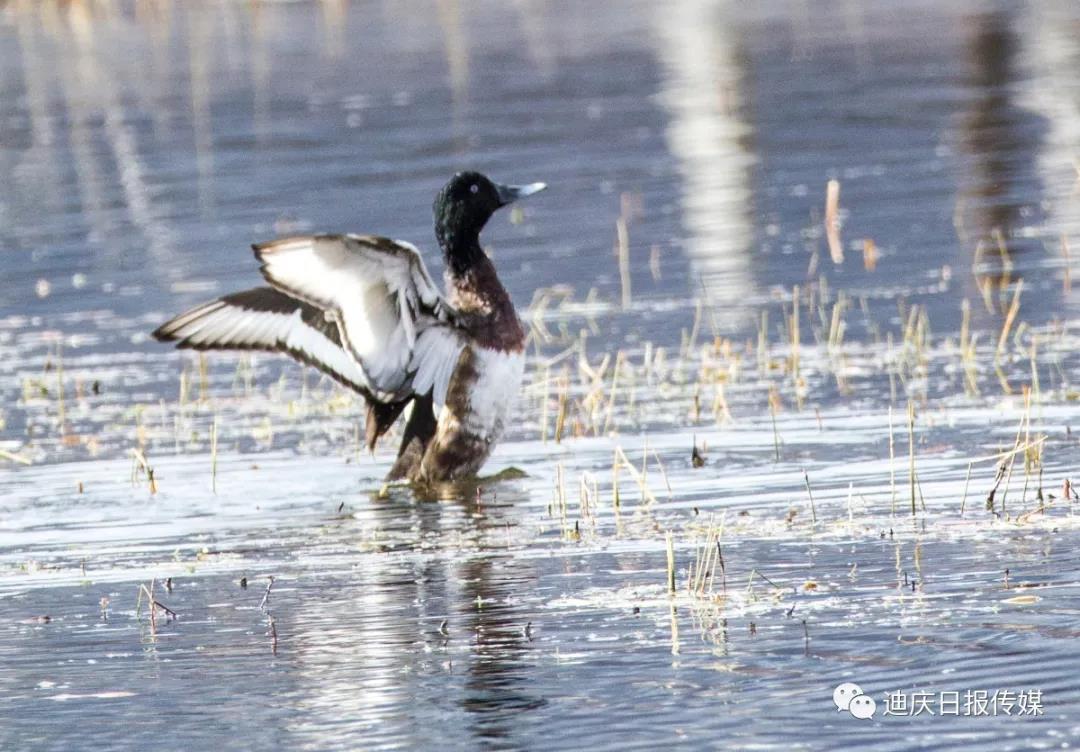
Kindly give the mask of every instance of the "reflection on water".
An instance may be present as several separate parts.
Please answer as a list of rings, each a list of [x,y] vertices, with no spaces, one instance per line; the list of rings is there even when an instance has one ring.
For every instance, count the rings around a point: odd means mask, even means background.
[[[1080,37],[1077,19],[1068,10],[1051,4],[1037,6],[1025,21],[1029,26],[1025,37],[1034,41],[1027,50],[1033,79],[1023,85],[1022,100],[1025,106],[1040,114],[1046,121],[1047,131],[1036,156],[1036,164],[1044,189],[1043,205],[1046,213],[1047,232],[1045,242],[1063,256],[1058,262],[1063,266],[1072,265],[1074,274],[1080,260],[1068,252],[1070,243],[1075,246],[1080,235],[1080,95],[1072,78],[1080,63]]]
[[[536,575],[532,564],[516,560],[509,552],[480,552],[488,536],[510,541],[510,528],[520,525],[520,513],[508,502],[417,504],[403,494],[375,507],[361,518],[359,528],[347,520],[335,535],[363,540],[374,551],[350,558],[352,566],[329,577],[318,575],[320,597],[302,598],[298,607],[278,609],[281,634],[293,635],[283,643],[282,652],[294,664],[304,721],[297,736],[301,746],[326,750],[350,732],[395,745],[408,738],[410,746],[436,746],[446,729],[417,722],[429,714],[454,719],[476,743],[511,738],[523,712],[541,708],[545,701],[530,688],[531,642],[529,595],[536,590]],[[457,541],[454,549],[439,551],[447,540]],[[441,682],[445,689],[427,696]]]
[[[1025,228],[1041,225],[1041,206],[1034,199],[1042,194],[1034,168],[1043,124],[1039,119],[1017,105],[1015,87],[1018,76],[1020,40],[1011,14],[1003,12],[978,15],[971,19],[966,44],[975,98],[961,120],[963,149],[970,158],[971,182],[962,185],[958,197],[958,228],[963,244],[976,248],[976,260],[987,265],[974,279],[981,283],[991,283],[995,293],[1015,280],[1014,268],[1019,264],[1026,267],[1026,256],[1045,252],[1039,239],[1024,233]]]
[[[744,122],[741,61],[734,29],[724,23],[724,3],[689,0],[656,6],[657,54],[668,72],[660,96],[669,112],[668,141],[681,176],[679,204],[687,237],[683,247],[712,304],[745,320],[722,320],[725,330],[747,323],[744,318],[753,314],[738,303],[756,296],[755,281],[750,272],[753,256],[753,199],[750,169],[755,157],[748,150],[752,129]]]
[[[337,0],[312,4],[11,4],[2,17],[5,143],[0,162],[16,179],[0,187],[0,240],[31,262],[1,270],[5,300],[45,314],[82,308],[67,280],[76,271],[118,312],[159,313],[126,298],[249,280],[246,243],[282,232],[327,228],[390,231],[430,247],[429,196],[447,172],[469,163],[513,178],[544,177],[559,190],[533,208],[524,234],[496,221],[490,234],[515,297],[526,301],[537,286],[587,278],[610,297],[618,296],[618,274],[606,253],[623,191],[642,196],[645,214],[629,228],[635,300],[699,297],[703,284],[726,329],[749,325],[742,302],[778,286],[817,283],[819,273],[864,292],[879,285],[855,260],[836,269],[822,264],[825,183],[840,180],[845,241],[857,251],[868,238],[884,251],[886,271],[945,257],[966,268],[975,255],[998,278],[1021,257],[1029,286],[1061,261],[1046,258],[1040,226],[1044,207],[1065,217],[1076,202],[1069,112],[1076,108],[1075,82],[1069,76],[1068,13],[1056,6],[1035,13],[934,9],[913,23],[963,29],[956,37],[916,28],[925,65],[910,56],[888,5],[837,9],[837,18],[762,8],[737,12],[728,4],[690,0],[651,11],[643,5],[601,10],[590,22],[607,31],[583,44],[577,8],[541,2],[476,6],[433,1],[426,15]],[[551,253],[568,259],[570,274],[536,277]],[[50,281],[54,296],[42,303],[31,292],[38,279]],[[956,301],[924,301],[955,319]],[[973,298],[975,279],[965,274],[960,289]],[[1056,176],[1045,190],[1038,172]]]
[[[103,750],[182,738],[201,748],[233,741],[258,748],[560,748],[735,744],[788,749],[794,739],[859,746],[997,746],[1073,732],[1075,653],[1061,614],[1071,614],[1076,530],[1062,504],[1024,521],[950,516],[958,498],[979,507],[987,489],[967,491],[960,453],[983,455],[1014,441],[1018,396],[959,410],[951,344],[929,355],[938,402],[920,406],[920,485],[930,503],[951,506],[919,530],[889,515],[889,407],[904,409],[874,350],[847,353],[863,380],[853,403],[805,353],[814,412],[780,414],[776,430],[758,398],[772,386],[771,363],[729,400],[739,422],[675,430],[701,402],[691,383],[671,377],[631,398],[649,404],[639,424],[674,490],[649,506],[626,475],[621,508],[610,505],[611,441],[643,445],[633,433],[541,443],[535,415],[522,412],[497,459],[526,469],[527,478],[431,504],[404,493],[372,498],[386,456],[364,457],[353,448],[356,404],[272,360],[214,362],[203,399],[199,365],[145,340],[165,314],[257,279],[247,244],[279,234],[322,230],[381,232],[418,242],[435,271],[429,204],[448,173],[468,165],[508,180],[549,182],[544,199],[495,218],[484,236],[512,295],[524,307],[537,289],[570,284],[596,315],[553,311],[552,331],[588,328],[590,356],[624,347],[636,367],[647,342],[677,350],[702,298],[720,337],[753,338],[762,310],[790,305],[792,288],[859,302],[866,319],[894,332],[912,302],[924,307],[942,339],[956,333],[964,297],[986,331],[997,332],[1018,279],[1024,278],[1022,318],[1031,327],[1060,317],[1071,301],[1061,275],[1080,247],[1080,22],[1075,4],[895,3],[521,2],[56,2],[0,2],[0,173],[0,418],[0,446],[40,463],[17,470],[0,458],[0,748],[69,748],[91,737]],[[956,721],[915,739],[875,724],[849,728],[818,712],[831,683],[853,675],[878,690],[938,684],[943,666],[975,689],[1011,681],[1044,688],[1061,706],[1030,726]],[[673,531],[680,579],[707,524],[724,519],[724,599],[667,601],[665,532]],[[1069,476],[1076,405],[1047,407],[1055,487]],[[134,608],[136,584],[174,577],[163,597],[182,617],[151,630]],[[823,221],[827,181],[839,181],[844,263],[832,262]],[[633,293],[626,310],[611,238],[625,203],[636,209],[624,232]],[[158,494],[131,480],[129,448],[146,442],[160,477]],[[223,456],[212,494],[205,445],[211,413],[222,420]],[[580,478],[566,523],[552,506],[553,487]],[[1009,602],[1000,580],[1007,568],[1041,599]],[[811,476],[823,525],[807,537],[805,495]],[[695,468],[688,447],[708,439],[707,465]],[[585,512],[589,477],[599,485],[600,511]],[[788,342],[786,323],[774,315],[767,339]],[[869,242],[882,252],[875,269],[859,258]],[[801,329],[807,349],[828,320]],[[260,603],[268,574],[278,578],[265,608]],[[659,479],[640,448],[633,461]],[[544,358],[566,344],[535,343]],[[176,397],[183,363],[187,403]],[[688,372],[714,367],[688,357]]]

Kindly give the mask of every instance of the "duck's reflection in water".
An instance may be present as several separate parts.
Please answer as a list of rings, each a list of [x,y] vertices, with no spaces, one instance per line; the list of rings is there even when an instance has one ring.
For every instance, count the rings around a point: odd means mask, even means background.
[[[326,575],[316,566],[298,587],[295,607],[279,604],[275,613],[282,636],[281,659],[294,663],[299,720],[292,728],[298,746],[325,749],[346,738],[365,738],[371,746],[427,747],[437,745],[448,728],[465,729],[479,746],[513,746],[514,729],[522,724],[521,712],[542,707],[546,701],[529,689],[534,644],[527,626],[532,618],[522,607],[536,583],[532,565],[508,553],[507,542],[520,517],[511,499],[494,501],[489,493],[436,502],[418,501],[405,491],[371,503],[330,533],[334,542],[322,548],[328,562]]]
[[[462,564],[460,574],[467,597],[491,599],[490,603],[463,615],[467,632],[475,635],[475,648],[468,667],[462,707],[473,716],[467,724],[477,738],[508,739],[512,734],[512,725],[520,720],[518,713],[543,707],[545,700],[528,690],[529,659],[531,636],[529,622],[514,604],[513,594],[533,585],[533,579],[507,555],[499,558],[474,558]]]

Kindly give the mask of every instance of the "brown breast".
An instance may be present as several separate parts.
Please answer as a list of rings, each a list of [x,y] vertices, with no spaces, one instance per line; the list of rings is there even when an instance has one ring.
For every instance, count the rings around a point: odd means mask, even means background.
[[[486,258],[471,267],[463,276],[455,276],[448,272],[446,282],[449,303],[461,314],[462,323],[478,345],[504,351],[520,351],[524,348],[525,333],[509,295],[500,281],[490,260]]]

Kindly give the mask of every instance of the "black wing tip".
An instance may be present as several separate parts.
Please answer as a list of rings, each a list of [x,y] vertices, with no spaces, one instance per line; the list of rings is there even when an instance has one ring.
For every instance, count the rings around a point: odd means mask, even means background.
[[[172,320],[170,320],[157,328],[150,334],[156,341],[165,343],[178,341],[175,333],[171,330]]]
[[[287,243],[296,239],[292,237],[285,237],[251,244],[251,248],[256,258],[261,260],[264,253],[271,251],[277,246]]]

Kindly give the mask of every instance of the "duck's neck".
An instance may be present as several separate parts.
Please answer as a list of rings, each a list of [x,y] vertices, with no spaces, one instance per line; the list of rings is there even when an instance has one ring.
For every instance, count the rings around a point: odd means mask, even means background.
[[[447,300],[458,312],[473,320],[474,335],[481,344],[503,350],[520,350],[524,339],[524,332],[511,299],[498,277],[494,265],[481,248],[477,238],[467,250],[459,249],[452,253],[444,249]]]
[[[442,251],[448,273],[460,277],[465,277],[470,269],[488,258],[480,246],[478,230],[455,227],[455,223],[452,219],[448,221],[437,222],[435,229],[436,238]]]
[[[493,266],[480,245],[478,231],[455,226],[453,222],[436,223],[435,233],[442,251],[445,265],[447,293],[451,304],[460,310],[475,313],[490,313],[499,298],[509,298],[498,279]]]

